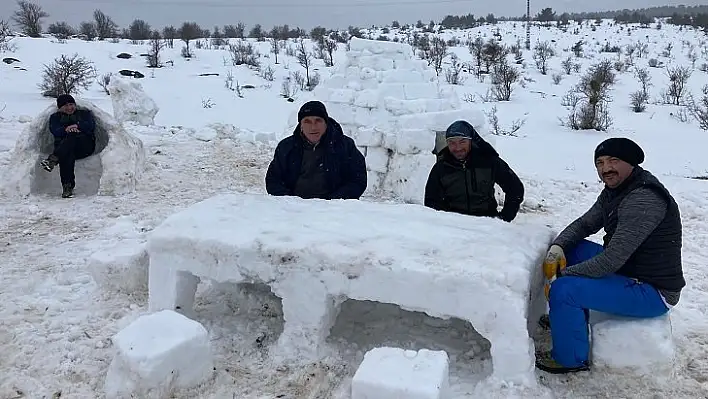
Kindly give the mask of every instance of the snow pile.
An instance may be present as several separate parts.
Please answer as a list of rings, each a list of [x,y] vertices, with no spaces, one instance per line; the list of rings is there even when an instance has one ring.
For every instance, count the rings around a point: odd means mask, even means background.
[[[131,121],[146,126],[154,124],[154,119],[159,110],[159,108],[153,99],[148,96],[144,91],[141,84],[133,80],[124,79],[116,76],[112,76],[108,87],[115,117],[120,123]]]
[[[106,398],[115,399],[132,397],[153,398],[169,398],[175,389],[195,387],[211,377],[213,370],[213,361],[208,333],[201,324],[172,311],[166,310],[152,314],[141,316],[114,336],[112,340],[116,349],[116,354],[108,369],[104,386]]]
[[[670,316],[667,314],[659,317],[647,319],[625,318],[617,316],[604,315],[604,320],[595,322],[592,327],[592,344],[593,365],[600,368],[609,368],[616,372],[621,370],[641,376],[653,378],[671,378],[674,373],[674,363],[675,353]]]
[[[332,77],[324,82],[313,91],[314,98],[324,103],[327,107],[329,115],[341,124],[345,134],[353,138],[366,158],[369,175],[367,191],[374,192],[378,190],[398,196],[407,202],[423,203],[425,181],[436,159],[432,153],[438,132],[442,132],[455,120],[463,119],[468,121],[486,138],[485,118],[481,111],[462,107],[458,96],[451,85],[440,84],[435,73],[424,60],[416,59],[412,46],[405,44],[352,38],[346,61],[341,64]],[[296,125],[297,120],[295,112],[288,121],[291,126]]]
[[[126,131],[115,119],[90,102],[77,99],[77,108],[91,110],[96,122],[96,148],[93,155],[81,160],[77,160],[75,167],[76,181],[76,194],[97,195],[113,195],[133,192],[144,167],[146,157],[142,141]],[[44,171],[38,163],[52,153],[54,139],[48,127],[50,116],[57,111],[56,105],[51,105],[42,112],[19,134],[10,158],[9,167],[2,179],[3,190],[7,195],[54,194],[61,191],[58,167],[51,173]]]
[[[103,289],[128,294],[147,291],[149,259],[144,241],[137,239],[117,240],[109,246],[92,254],[89,258],[89,269],[93,278]]]
[[[217,123],[212,123],[201,129],[190,129],[190,135],[198,140],[206,142],[213,141],[219,139],[233,140],[252,144],[263,143],[265,144],[277,142],[277,136],[273,133],[256,132],[239,128],[231,124]]]
[[[351,399],[385,399],[396,398],[419,399],[442,399],[447,397],[449,378],[449,359],[447,353],[443,351],[432,351],[425,349],[417,351],[386,347],[373,348],[365,354],[363,361],[357,370],[352,380]]]
[[[151,311],[166,309],[188,312],[192,306],[199,277],[222,282],[253,282],[266,284],[281,298],[285,324],[276,349],[270,352],[282,360],[308,361],[322,356],[326,338],[338,313],[341,302],[347,298],[395,304],[406,310],[420,311],[444,319],[455,317],[469,321],[479,333],[490,341],[494,366],[493,377],[522,384],[533,384],[534,352],[529,332],[544,309],[540,263],[555,233],[543,225],[509,223],[489,218],[468,218],[453,214],[437,212],[419,205],[374,203],[363,201],[330,201],[242,194],[229,194],[210,198],[169,217],[149,234],[148,245],[150,260],[149,283],[149,304]]]

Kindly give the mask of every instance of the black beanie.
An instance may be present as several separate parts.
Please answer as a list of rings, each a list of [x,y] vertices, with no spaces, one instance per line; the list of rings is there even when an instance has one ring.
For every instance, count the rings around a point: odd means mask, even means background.
[[[312,116],[322,118],[326,121],[328,120],[328,116],[326,108],[324,104],[318,101],[309,101],[303,105],[300,109],[298,113],[298,124],[303,118]]]
[[[596,161],[599,156],[606,156],[615,157],[624,161],[633,166],[637,166],[644,161],[644,151],[633,141],[626,138],[609,138],[598,145],[593,156]]]
[[[75,100],[74,99],[71,95],[67,94],[63,94],[57,97],[57,107],[60,108],[65,105],[71,103],[75,104]]]

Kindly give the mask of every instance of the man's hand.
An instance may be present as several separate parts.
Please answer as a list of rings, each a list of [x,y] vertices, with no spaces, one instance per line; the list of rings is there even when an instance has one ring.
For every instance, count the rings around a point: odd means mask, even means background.
[[[72,124],[74,125],[67,126],[65,129],[66,132],[71,132],[75,133],[79,132],[78,125],[76,124]]]
[[[544,275],[547,280],[551,281],[555,280],[562,269],[564,269],[567,265],[566,257],[563,250],[560,246],[556,245],[552,245],[548,251],[545,259],[543,265],[543,271]]]

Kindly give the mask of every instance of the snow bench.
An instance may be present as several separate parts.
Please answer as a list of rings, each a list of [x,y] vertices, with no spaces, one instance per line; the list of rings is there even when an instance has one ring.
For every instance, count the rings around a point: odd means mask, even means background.
[[[467,321],[492,344],[493,377],[522,384],[534,384],[534,345],[529,335],[544,307],[540,264],[554,233],[545,226],[510,224],[497,219],[472,217],[436,211],[418,205],[373,203],[353,200],[345,201],[303,200],[298,198],[239,194],[225,194],[205,200],[169,217],[151,233],[148,243],[149,262],[149,311],[168,309],[188,314],[192,310],[196,290],[200,277],[225,282],[254,282],[267,284],[283,301],[284,329],[275,350],[280,359],[311,361],[323,356],[324,342],[337,315],[339,305],[346,299],[366,300],[395,304],[406,310],[426,312],[430,316],[444,318],[456,317]]]

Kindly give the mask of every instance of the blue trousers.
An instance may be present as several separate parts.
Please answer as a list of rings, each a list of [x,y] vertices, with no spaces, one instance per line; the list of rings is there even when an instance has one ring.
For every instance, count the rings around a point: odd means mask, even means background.
[[[627,317],[648,318],[660,316],[666,313],[668,309],[657,290],[653,286],[616,274],[612,274],[599,278],[568,276],[559,278],[552,283],[549,296],[549,314],[553,347],[551,355],[555,361],[566,367],[575,367],[588,362],[590,349],[589,344],[588,319],[590,310]],[[566,253],[568,267],[598,255],[604,249],[601,245],[585,240]]]

